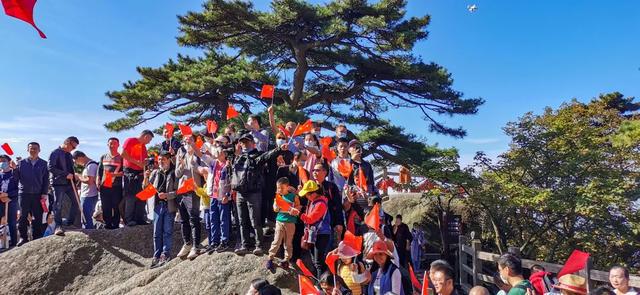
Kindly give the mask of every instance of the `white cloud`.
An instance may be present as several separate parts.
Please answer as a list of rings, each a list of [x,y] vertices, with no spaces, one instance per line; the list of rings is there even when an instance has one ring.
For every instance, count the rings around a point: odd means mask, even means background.
[[[137,136],[142,129],[151,129],[157,127],[156,123],[148,123],[133,130],[117,133],[108,131],[102,126],[106,122],[112,120],[119,115],[115,113],[109,113],[104,111],[90,112],[74,111],[70,110],[60,111],[17,110],[3,120],[0,126],[0,144],[6,142],[10,144],[16,156],[27,157],[26,145],[33,140],[41,144],[41,158],[47,159],[51,151],[58,147],[67,136],[75,136],[79,138],[80,142],[78,149],[86,153],[89,157],[96,159],[107,151],[106,142],[109,137],[117,137],[123,142],[125,138]]]
[[[464,139],[464,142],[471,144],[483,145],[486,144],[500,143],[502,140],[499,138],[466,138],[468,139]]]

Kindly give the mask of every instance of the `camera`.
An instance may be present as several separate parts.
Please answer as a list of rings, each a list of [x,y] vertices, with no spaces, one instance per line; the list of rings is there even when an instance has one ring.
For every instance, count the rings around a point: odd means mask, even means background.
[[[156,162],[155,157],[150,157],[145,159],[145,167],[148,169],[153,169],[155,166]]]

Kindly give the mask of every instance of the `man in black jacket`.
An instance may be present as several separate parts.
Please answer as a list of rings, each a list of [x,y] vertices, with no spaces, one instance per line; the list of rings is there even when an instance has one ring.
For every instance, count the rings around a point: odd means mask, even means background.
[[[17,244],[18,247],[28,242],[28,229],[29,222],[28,218],[29,214],[34,218],[31,222],[32,232],[32,236],[34,240],[43,236],[46,220],[46,213],[43,218],[44,213],[47,208],[46,202],[48,198],[49,178],[49,173],[47,169],[47,162],[39,158],[40,146],[37,142],[30,142],[28,146],[29,157],[18,162],[17,168],[14,172],[19,181],[19,193],[20,217],[18,223],[18,228],[20,235],[20,239]]]
[[[66,139],[61,146],[53,151],[49,157],[48,166],[48,170],[50,174],[50,182],[52,186],[55,198],[54,214],[56,225],[55,235],[64,236],[64,231],[61,226],[62,222],[61,210],[62,206],[62,198],[65,196],[69,198],[71,202],[71,208],[67,220],[67,224],[74,224],[76,213],[79,212],[79,205],[72,187],[71,182],[75,179],[74,168],[71,152],[79,145],[79,141],[77,137],[71,136]]]
[[[241,226],[241,247],[234,252],[237,254],[242,255],[246,254],[251,246],[249,239],[249,230],[252,226],[255,234],[255,248],[253,252],[256,256],[264,253],[263,246],[263,230],[261,226],[261,220],[262,190],[265,184],[264,175],[264,169],[267,162],[272,161],[288,149],[287,143],[273,150],[263,153],[259,152],[256,148],[253,136],[247,132],[240,136],[236,149],[237,157],[233,165],[232,184],[232,189],[237,192],[237,198],[236,202]]]

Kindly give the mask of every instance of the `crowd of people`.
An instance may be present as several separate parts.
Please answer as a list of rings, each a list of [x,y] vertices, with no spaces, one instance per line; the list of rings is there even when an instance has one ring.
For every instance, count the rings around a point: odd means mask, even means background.
[[[342,123],[335,128],[335,136],[320,137],[322,129],[319,123],[276,125],[273,109],[269,108],[269,128],[263,128],[261,117],[250,115],[242,131],[229,124],[222,132],[208,128],[202,138],[191,133],[190,128],[181,129],[181,140],[174,136],[172,123],[165,127],[158,154],[148,153],[147,147],[154,137],[153,131],[145,130],[136,137],[125,139],[120,153],[120,139],[107,139],[108,152],[95,161],[78,149],[80,142],[76,137],[69,137],[44,160],[39,157],[40,147],[37,142],[28,143],[29,158],[13,160],[9,155],[0,155],[0,211],[9,228],[9,247],[22,246],[30,240],[53,234],[63,237],[80,212],[81,226],[86,229],[132,227],[153,223],[154,253],[150,268],[161,267],[173,258],[194,259],[201,254],[232,251],[239,255],[253,254],[265,257],[264,267],[274,273],[279,268],[296,272],[309,278],[317,291],[329,294],[410,294],[420,291],[411,277],[422,270],[422,250],[425,244],[424,234],[416,224],[411,230],[400,215],[393,217],[384,212],[371,164],[363,157],[363,145]],[[498,260],[499,273],[496,280],[501,289],[509,294],[543,294],[554,289],[583,295],[584,280],[577,276],[562,277],[549,289],[539,289],[537,284],[545,278],[530,281],[523,278],[520,259],[508,253]],[[428,270],[428,286],[438,294],[458,294],[454,282],[454,270],[445,260],[432,262]],[[628,286],[629,272],[620,267],[612,270],[612,282],[617,294],[636,294]],[[182,247],[178,253],[172,253],[174,223],[181,223]],[[250,293],[261,294],[262,289],[272,292],[277,289],[263,280],[253,281]],[[63,201],[71,204],[67,216],[62,216]],[[478,286],[470,291],[474,294],[490,294]],[[151,211],[153,219],[146,218]]]

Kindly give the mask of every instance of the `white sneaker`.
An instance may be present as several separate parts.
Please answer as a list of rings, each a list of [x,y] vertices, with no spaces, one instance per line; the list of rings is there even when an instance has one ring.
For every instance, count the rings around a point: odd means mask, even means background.
[[[182,258],[190,254],[190,252],[192,249],[193,248],[192,245],[185,245],[187,244],[183,245],[181,249],[177,255],[175,256],[181,258]]]
[[[199,251],[200,250],[196,247],[192,247],[187,257],[187,259],[193,260],[194,259],[200,254]]]

